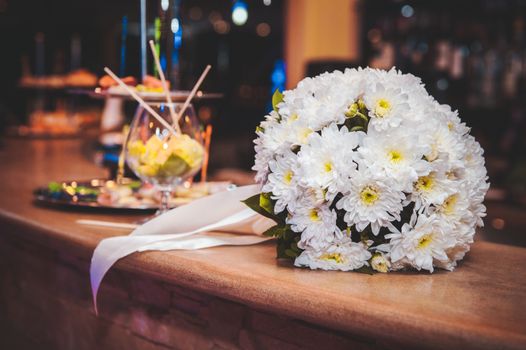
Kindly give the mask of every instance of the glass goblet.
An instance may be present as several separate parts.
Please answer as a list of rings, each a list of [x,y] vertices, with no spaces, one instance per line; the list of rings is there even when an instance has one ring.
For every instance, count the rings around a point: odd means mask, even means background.
[[[177,122],[173,121],[182,109],[183,103],[175,103],[171,104],[160,102],[153,102],[148,105],[172,127],[172,131],[168,128],[143,107],[139,105],[131,125],[125,146],[126,162],[131,170],[143,181],[151,184],[161,192],[161,200],[159,209],[154,216],[159,215],[169,210],[169,202],[174,188],[195,175],[201,168],[205,154],[200,125],[195,115],[195,111],[192,105],[188,106]]]

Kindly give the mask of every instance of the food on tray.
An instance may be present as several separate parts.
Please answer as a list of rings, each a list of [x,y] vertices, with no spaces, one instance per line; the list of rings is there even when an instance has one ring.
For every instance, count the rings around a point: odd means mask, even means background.
[[[25,75],[21,77],[19,84],[21,87],[30,88],[55,89],[70,87],[94,87],[97,83],[97,76],[85,69],[79,69],[63,75],[53,75],[41,76]]]
[[[107,89],[111,87],[117,87],[118,83],[112,78],[108,75],[103,75],[99,80],[99,86],[103,89]],[[132,76],[127,76],[121,79],[126,85],[134,86],[137,85],[137,80]]]
[[[79,69],[69,73],[69,74],[65,76],[65,85],[72,87],[94,87],[97,83],[97,76],[85,69]]]
[[[141,92],[164,92],[163,88],[162,81],[152,76],[148,75],[146,75],[143,80],[142,84],[136,85],[136,89]],[[168,89],[170,89],[170,81],[166,81]]]
[[[97,207],[105,207],[139,209],[153,209],[158,207],[161,199],[160,194],[153,186],[147,183],[143,184],[139,181],[125,178],[122,184],[118,184],[114,181],[110,181],[95,179],[86,183],[76,182],[50,182],[46,188],[37,190],[36,194],[44,201],[56,201],[65,204],[81,204]],[[170,200],[170,206],[175,207],[205,196],[211,194],[226,190],[229,186],[233,186],[228,182],[210,182],[208,183],[198,183],[191,185],[185,184],[176,188],[174,195]]]
[[[96,201],[98,196],[100,192],[99,188],[95,187],[82,185],[78,185],[76,182],[67,183],[49,182],[47,189],[47,193],[50,198],[57,199],[66,199],[76,201],[80,200],[85,201]]]
[[[164,92],[162,82],[158,78],[148,75],[146,75],[143,79],[142,83],[139,84],[135,78],[130,76],[125,77],[120,79],[127,85],[135,88],[137,92],[148,93],[160,93]],[[99,85],[102,90],[107,90],[111,93],[118,94],[125,93],[127,94],[126,90],[119,86],[117,82],[112,78],[108,75],[105,75],[99,79]],[[170,83],[171,82],[167,81],[168,89],[170,89]]]

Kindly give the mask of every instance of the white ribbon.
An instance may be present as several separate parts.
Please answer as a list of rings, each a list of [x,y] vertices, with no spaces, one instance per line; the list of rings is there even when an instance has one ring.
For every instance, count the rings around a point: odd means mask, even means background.
[[[225,245],[250,245],[259,243],[271,239],[260,235],[273,224],[271,220],[265,218],[248,208],[241,201],[260,192],[260,185],[249,185],[205,197],[183,206],[174,209],[149,221],[136,229],[130,235],[107,238],[101,241],[96,248],[91,261],[90,274],[93,299],[95,309],[97,313],[97,295],[102,279],[114,263],[120,259],[132,253],[150,250],[192,250]],[[210,235],[205,232],[218,231],[251,234],[249,235]]]

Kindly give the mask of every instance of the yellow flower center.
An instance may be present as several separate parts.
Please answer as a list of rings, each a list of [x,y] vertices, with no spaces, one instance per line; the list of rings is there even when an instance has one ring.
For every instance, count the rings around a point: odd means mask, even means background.
[[[426,192],[432,190],[435,184],[434,177],[434,176],[430,174],[431,175],[425,176],[419,177],[419,178],[416,183],[416,187],[419,191],[424,192]]]
[[[375,112],[376,116],[382,118],[388,114],[390,112],[391,108],[391,103],[387,100],[383,98],[379,98],[376,103]]]
[[[289,121],[292,122],[293,122],[299,119],[299,118],[298,114],[295,113],[293,114],[289,117]]]
[[[388,153],[388,157],[392,164],[393,163],[399,163],[402,159],[403,161],[403,157],[402,153],[396,150],[392,150]]]
[[[292,171],[290,170],[289,170],[284,174],[283,179],[284,181],[287,185],[291,183],[293,175]]]
[[[340,253],[327,253],[320,256],[320,259],[325,260],[332,260],[339,264],[340,264],[344,262],[344,259]]]
[[[313,131],[309,128],[305,128],[299,131],[299,140],[302,144],[306,142],[308,137]]]
[[[320,216],[319,218],[318,211],[316,209],[312,209],[309,214],[309,217],[311,221],[316,222],[320,221]]]
[[[328,173],[332,171],[333,167],[332,163],[329,161],[327,161],[324,165],[324,171]]]
[[[454,127],[454,124],[452,122],[448,122],[447,124],[449,131],[453,131]]]
[[[433,235],[432,232],[421,237],[418,241],[417,249],[423,249],[427,247],[431,244],[433,237]]]
[[[454,212],[455,206],[458,200],[458,195],[456,194],[449,196],[444,202],[442,205],[442,211],[447,214],[451,214]]]
[[[371,205],[375,203],[379,198],[379,194],[377,189],[371,186],[365,186],[360,193],[360,197],[363,203],[367,205]]]

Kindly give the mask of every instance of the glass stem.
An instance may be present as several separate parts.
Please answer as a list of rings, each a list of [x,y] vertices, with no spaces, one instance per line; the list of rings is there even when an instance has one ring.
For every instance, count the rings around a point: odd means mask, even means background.
[[[171,197],[171,191],[169,190],[162,190],[161,193],[161,201],[160,206],[158,212],[158,214],[162,214],[168,211],[169,209],[169,201]]]

